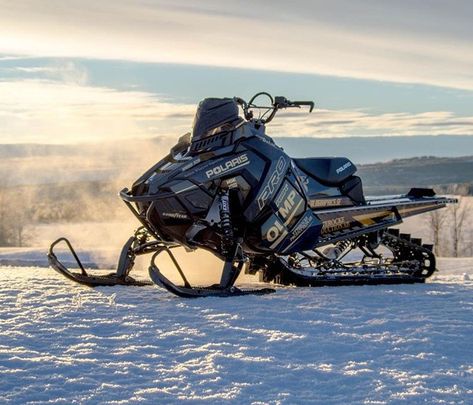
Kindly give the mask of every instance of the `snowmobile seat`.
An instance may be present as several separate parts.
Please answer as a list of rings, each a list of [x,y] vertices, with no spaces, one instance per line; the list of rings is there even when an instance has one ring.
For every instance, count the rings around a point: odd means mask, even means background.
[[[339,185],[341,183],[356,172],[356,167],[349,159],[342,157],[326,157],[324,158],[307,158],[293,159],[296,165],[303,171],[321,183],[331,186]]]

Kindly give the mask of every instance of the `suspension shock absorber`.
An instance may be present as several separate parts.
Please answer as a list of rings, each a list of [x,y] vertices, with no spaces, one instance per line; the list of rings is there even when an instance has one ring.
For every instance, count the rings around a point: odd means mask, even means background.
[[[352,243],[352,241],[348,239],[344,240],[342,240],[338,242],[333,246],[325,248],[323,252],[323,253],[327,258],[335,260],[339,258],[344,252]]]
[[[221,241],[221,245],[222,253],[225,255],[229,253],[234,245],[234,236],[231,218],[230,207],[230,203],[228,190],[223,190],[220,194],[220,204],[219,208],[220,216],[220,226],[222,233]]]
[[[351,246],[353,240],[347,239],[339,241],[336,245],[336,247],[339,249],[340,253],[344,252],[347,248]]]

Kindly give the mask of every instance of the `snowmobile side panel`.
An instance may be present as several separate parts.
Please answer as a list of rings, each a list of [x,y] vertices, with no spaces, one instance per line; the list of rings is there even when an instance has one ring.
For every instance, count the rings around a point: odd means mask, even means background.
[[[265,160],[264,176],[261,182],[255,190],[251,199],[243,214],[246,221],[252,223],[256,220],[265,208],[269,205],[279,189],[285,178],[287,171],[290,166],[290,158],[279,148],[274,144],[266,142],[263,139],[255,138],[246,141],[241,145],[251,149],[260,156],[260,158]]]

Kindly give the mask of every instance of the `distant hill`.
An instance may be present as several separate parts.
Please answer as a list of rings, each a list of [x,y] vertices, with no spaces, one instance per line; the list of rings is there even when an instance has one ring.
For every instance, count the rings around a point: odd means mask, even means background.
[[[295,157],[322,156],[346,156],[356,163],[367,194],[395,194],[408,191],[410,187],[434,187],[439,192],[473,194],[473,156],[462,156],[473,150],[473,136],[437,136],[435,137],[412,137],[317,139],[295,138],[276,139],[277,143],[285,146],[286,152]],[[174,140],[162,139],[135,141],[131,140],[92,144],[64,145],[18,144],[0,146],[0,187],[14,187],[22,185],[36,185],[96,182],[126,186],[167,153]]]
[[[0,144],[0,158],[20,158],[36,156],[46,156],[59,155],[66,156],[64,155],[74,154],[78,153],[77,147],[68,145],[60,145],[38,144]]]
[[[443,192],[463,194],[473,194],[473,156],[450,158],[444,158],[428,156],[406,159],[397,159],[383,163],[360,165],[358,167],[358,175],[362,178],[366,193],[371,194],[388,194],[408,191],[412,187],[433,187],[438,192]]]
[[[408,136],[364,137],[326,138],[276,138],[276,142],[283,147],[288,154],[295,157],[330,156],[346,156],[356,163],[361,164],[390,161],[388,160],[424,156],[457,157],[473,152],[473,136]]]
[[[410,158],[420,156],[458,157],[466,155],[468,151],[473,151],[473,136],[457,135],[455,136],[393,136],[329,138],[312,138],[282,137],[274,138],[278,145],[282,146],[289,155],[295,157],[330,156],[346,156],[356,163],[361,164],[389,161],[395,159]],[[82,155],[88,157],[100,150],[124,151],[135,158],[146,151],[147,147],[142,147],[143,140],[134,140],[130,139],[96,143],[86,143],[74,145],[15,144],[0,144],[0,158],[31,157],[61,155],[65,156],[76,155]],[[148,140],[148,144],[153,144],[162,156],[179,137],[155,138]]]

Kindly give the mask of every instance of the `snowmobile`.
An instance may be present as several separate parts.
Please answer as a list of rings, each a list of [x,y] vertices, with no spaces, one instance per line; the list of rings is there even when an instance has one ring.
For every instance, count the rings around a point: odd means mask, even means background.
[[[435,258],[431,246],[392,227],[400,224],[404,218],[445,207],[448,203],[455,203],[454,199],[436,196],[432,189],[413,188],[405,195],[366,198],[355,164],[345,157],[291,158],[266,133],[266,126],[281,109],[308,107],[311,113],[315,104],[311,101],[291,101],[284,97],[261,92],[247,102],[240,98],[207,98],[200,102],[194,120],[192,132],[181,137],[169,153],[134,182],[130,190],[125,188],[119,194],[141,225],[125,244],[120,255],[116,272],[106,275],[95,275],[86,270],[68,240],[61,237],[51,245],[48,255],[50,265],[63,275],[79,283],[91,286],[116,285],[146,285],[151,283],[132,279],[130,272],[138,255],[152,254],[148,273],[155,284],[181,297],[226,296],[271,293],[273,288],[243,289],[233,286],[242,269],[249,274],[259,273],[261,281],[284,285],[307,286],[412,283],[423,282],[435,272]],[[190,284],[173,251],[177,247],[208,250],[224,262],[219,284],[198,288]],[[70,270],[58,260],[53,248],[61,242],[66,243],[77,262],[80,272]],[[161,272],[157,258],[163,254],[169,256],[182,280],[181,286],[173,282]],[[265,105],[256,104],[262,97],[270,101]]]

